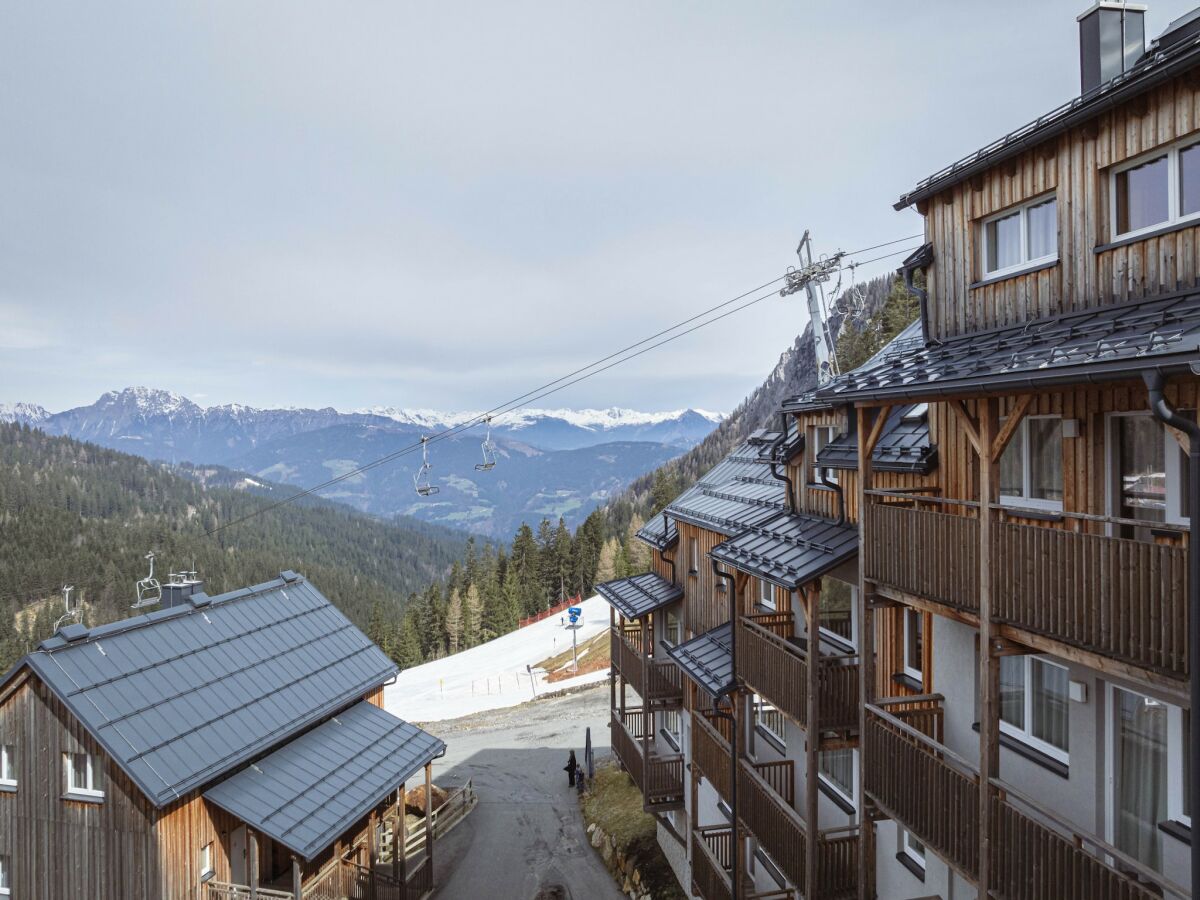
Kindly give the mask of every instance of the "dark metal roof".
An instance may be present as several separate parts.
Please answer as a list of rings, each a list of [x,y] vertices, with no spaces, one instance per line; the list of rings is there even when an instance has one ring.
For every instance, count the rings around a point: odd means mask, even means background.
[[[788,590],[794,590],[856,556],[858,549],[858,528],[854,525],[836,522],[819,517],[795,513],[784,513],[758,526],[751,527],[739,535],[716,546],[710,554],[713,558],[743,572],[759,577]]]
[[[627,619],[637,619],[682,598],[683,588],[654,573],[646,573],[640,575],[606,582],[596,586],[596,591]]]
[[[637,533],[636,537],[661,552],[668,549],[678,541],[678,531],[675,523],[669,516],[661,515],[652,516]]]
[[[852,372],[840,374],[825,384],[802,394],[784,401],[781,408],[786,412],[802,413],[829,410],[840,404],[835,395],[837,387],[851,375],[862,369],[878,365],[904,351],[917,349],[925,345],[922,323],[917,319],[910,323],[863,364]]]
[[[768,438],[769,433],[763,432],[746,441],[718,463],[694,485],[668,504],[666,511],[671,518],[722,534],[733,535],[748,525],[763,521],[786,507],[786,485],[772,476],[770,466],[773,444]]]
[[[293,740],[205,792],[204,797],[309,861],[321,852],[422,767],[445,750],[445,744],[437,738],[363,700]]]
[[[228,772],[389,680],[396,671],[394,663],[313,586],[293,573],[284,573],[279,579],[211,598],[197,593],[183,605],[95,628],[71,641],[60,632],[22,661],[48,685],[154,804],[160,807]]]
[[[1192,289],[1130,303],[1100,307],[986,331],[959,335],[939,343],[902,350],[872,362],[830,383],[821,394],[845,402],[861,399],[913,399],[1116,380],[1136,376],[1143,371],[1156,368],[1168,374],[1188,371],[1191,364],[1200,361],[1200,291]]]
[[[937,457],[936,448],[931,442],[927,410],[924,404],[907,404],[892,408],[873,454],[872,467],[879,470],[927,474],[935,468]],[[824,467],[853,470],[858,466],[858,441],[856,418],[852,417],[850,430],[838,436],[824,446],[817,456],[817,462]]]
[[[735,685],[732,663],[732,627],[728,622],[667,650],[667,654],[679,665],[684,674],[714,697],[728,693]]]
[[[1090,91],[1063,104],[1029,123],[920,181],[914,189],[900,197],[894,206],[898,211],[944,190],[1091,119],[1111,108],[1195,67],[1200,61],[1200,36],[1152,49],[1131,69]]]

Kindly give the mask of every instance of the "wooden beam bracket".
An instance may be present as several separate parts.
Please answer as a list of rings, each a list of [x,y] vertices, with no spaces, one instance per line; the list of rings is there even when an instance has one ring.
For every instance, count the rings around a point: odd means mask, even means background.
[[[990,460],[994,463],[998,462],[1027,413],[1032,401],[1032,395],[1022,395],[1017,401],[1002,427],[992,443]]]
[[[961,400],[957,399],[949,399],[948,406],[957,417],[964,432],[977,455],[982,456],[982,446],[980,441],[978,424],[974,417],[967,411]]]

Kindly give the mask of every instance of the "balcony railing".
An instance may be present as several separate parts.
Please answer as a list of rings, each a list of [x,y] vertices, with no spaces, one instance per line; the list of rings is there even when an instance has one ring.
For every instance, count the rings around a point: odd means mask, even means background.
[[[693,892],[707,900],[732,900],[731,873],[734,846],[732,830],[727,826],[711,826],[694,829],[692,833],[692,868]]]
[[[1187,676],[1187,580],[1188,550],[1179,539],[1153,543],[1095,533],[1100,528],[1130,524],[1129,520],[1065,512],[1061,516],[1072,527],[1049,527],[1011,521],[1020,511],[994,505],[990,553],[993,617],[996,622],[1137,667],[1181,680]],[[870,502],[866,508],[865,578],[977,616],[979,583],[979,538],[978,503],[909,496],[902,502]],[[872,491],[876,499],[889,495]]]
[[[802,817],[789,806],[785,805],[782,799],[746,760],[741,760],[739,766],[739,784],[738,812],[741,819],[790,881],[797,886],[803,886],[806,860],[806,826]]]
[[[738,674],[746,683],[803,728],[808,728],[808,681],[810,673],[809,656],[805,651],[747,616],[738,619]],[[818,688],[819,730],[845,730],[856,728],[858,723],[859,669],[856,655],[820,657],[818,661]]]
[[[1105,842],[1084,833],[995,778],[988,786],[988,805],[991,830],[990,895],[1017,898],[1055,897],[1064,900],[1149,900],[1167,895],[1186,896],[1187,892]],[[864,791],[886,813],[970,879],[978,882],[980,785],[977,769],[969,762],[877,705],[868,705],[864,746],[869,758],[885,764],[864,766]]]
[[[683,702],[683,678],[678,668],[670,659],[647,656],[642,652],[642,636],[640,628],[618,626],[613,628],[611,642],[613,664],[627,683],[640,698],[656,705],[673,705]]]
[[[648,807],[672,801],[683,800],[683,784],[684,758],[679,754],[660,755],[651,751],[648,759],[644,758],[642,739],[654,715],[639,708],[626,710],[623,717],[616,709],[612,713],[611,734],[610,738],[612,748],[637,787],[642,791]]]
[[[718,730],[717,723],[732,724],[725,720],[718,719],[714,721],[707,716],[701,714],[692,716],[691,749],[691,762],[713,786],[719,795],[728,801],[731,797],[730,745],[727,739]]]
[[[252,895],[250,886],[223,882],[209,881],[204,886],[206,900],[250,900]],[[276,890],[259,887],[256,892],[258,897],[264,900],[293,900],[294,892]]]

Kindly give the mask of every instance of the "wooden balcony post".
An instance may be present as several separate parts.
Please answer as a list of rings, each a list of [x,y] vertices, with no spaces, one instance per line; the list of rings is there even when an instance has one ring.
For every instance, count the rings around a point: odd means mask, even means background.
[[[644,798],[648,800],[648,791],[650,783],[650,771],[649,752],[650,740],[653,729],[654,717],[650,707],[649,694],[649,680],[650,676],[647,649],[648,632],[646,615],[638,620],[641,651],[639,663],[642,669],[641,689],[645,695],[641,697],[642,709],[642,750],[644,781],[643,787]]]
[[[819,815],[818,810],[818,756],[820,751],[819,684],[820,656],[819,650],[820,618],[820,591],[819,583],[804,593],[808,631],[808,649],[807,710],[808,726],[806,736],[806,787],[805,810],[806,829],[805,836],[806,846],[804,880],[804,898],[817,898],[818,875],[817,877]]]
[[[999,658],[995,655],[992,610],[992,555],[991,542],[993,518],[991,506],[998,496],[998,459],[990,452],[999,430],[999,406],[997,398],[985,398],[979,401],[978,431],[979,443],[979,567],[979,621],[980,637],[979,660],[980,750],[979,775],[979,896],[987,896],[992,880],[991,874],[990,779],[999,775]]]
[[[434,841],[432,811],[432,762],[425,764],[426,831],[425,838],[426,860],[426,866],[428,866],[429,877],[432,882],[433,874],[433,845]]]
[[[860,549],[858,595],[860,676],[859,735],[867,734],[867,705],[875,701],[875,635],[873,601],[873,582],[867,582]],[[872,455],[890,408],[884,407],[876,410],[860,407],[855,410],[859,438],[857,502],[860,540],[860,548],[866,548],[868,543],[866,531],[868,496],[865,492],[872,489]],[[872,762],[866,752],[866,741],[861,739],[859,751],[860,774],[857,800],[860,825],[860,837],[858,851],[858,900],[874,900],[872,872],[874,868],[873,819],[869,812],[863,773]]]
[[[370,872],[369,889],[368,895],[371,900],[375,900],[376,895],[375,874],[375,868],[377,860],[377,827],[378,821],[377,812],[373,809],[369,815],[368,824],[367,846],[368,856],[368,868]]]
[[[299,859],[294,854],[291,858],[291,867],[293,887],[293,900],[302,900],[303,894],[303,883],[302,868]]]

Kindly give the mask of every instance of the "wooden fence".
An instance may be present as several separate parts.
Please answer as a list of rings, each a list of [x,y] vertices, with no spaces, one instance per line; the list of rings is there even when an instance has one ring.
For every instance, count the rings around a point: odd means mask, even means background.
[[[250,900],[252,895],[250,886],[223,882],[209,881],[203,886],[206,893],[206,900]],[[263,900],[294,900],[294,893],[290,891],[283,891],[258,887],[256,893],[257,897]]]
[[[519,619],[519,628],[522,628],[558,614],[563,613],[572,606],[578,606],[581,601],[581,595],[575,595],[553,606],[530,617]]]

